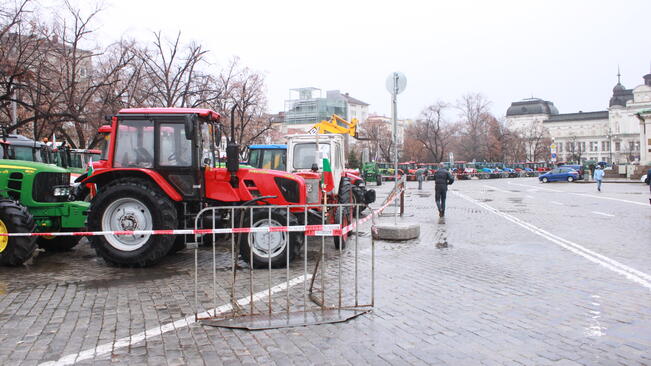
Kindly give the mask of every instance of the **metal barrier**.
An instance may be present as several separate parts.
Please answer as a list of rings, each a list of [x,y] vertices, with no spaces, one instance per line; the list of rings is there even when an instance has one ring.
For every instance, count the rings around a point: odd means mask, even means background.
[[[386,207],[403,196],[406,181],[403,177],[380,207],[364,217],[360,215],[366,206],[359,204],[290,205],[286,206],[269,205],[206,207],[196,216],[194,233],[207,233],[212,242],[212,258],[211,262],[212,284],[200,281],[198,254],[198,245],[194,245],[195,277],[195,318],[203,324],[212,326],[243,329],[266,329],[327,323],[342,322],[371,311],[375,302],[375,242],[371,234],[370,257],[360,257],[359,232],[360,225],[376,219]],[[218,271],[217,234],[221,233],[230,233],[230,271],[228,284],[218,283]],[[316,258],[309,262],[308,243],[312,239],[321,240]],[[218,308],[219,294],[225,287],[230,304]],[[204,297],[205,307],[216,310],[200,312],[199,288],[205,288]],[[335,252],[326,253],[326,237],[332,237],[335,244]],[[344,252],[344,243],[350,234],[354,234],[353,246]],[[238,278],[239,263],[248,267],[247,275]],[[293,254],[298,254],[299,249],[302,253],[301,264],[291,262]],[[229,227],[218,228],[220,218],[230,223]],[[274,285],[273,277],[285,277],[282,283]],[[315,213],[325,213],[317,220],[317,225],[313,225]],[[267,253],[267,260],[264,264],[258,255]],[[272,296],[284,292],[284,300]],[[239,254],[248,260],[240,263]],[[302,290],[291,290],[301,284]],[[194,236],[197,242],[201,239],[199,234]],[[259,269],[263,267],[267,271],[263,274]],[[238,293],[247,295],[238,299]],[[274,254],[283,259],[281,263]],[[260,245],[266,241],[266,248]],[[265,298],[266,302],[257,301]]]
[[[215,311],[199,314],[199,278],[198,245],[195,246],[195,315],[198,321],[208,325],[233,328],[252,329],[264,329],[344,321],[370,311],[374,303],[374,243],[371,244],[370,292],[362,302],[360,298],[359,247],[359,224],[375,217],[375,213],[360,219],[360,213],[365,207],[360,204],[322,204],[318,205],[297,205],[283,206],[271,205],[208,207],[200,211],[195,222],[195,231],[201,230],[207,221],[211,227],[212,237],[212,300],[217,310],[219,286],[217,280],[217,253],[216,248],[218,219],[226,215],[230,224],[230,265],[231,269],[229,289],[230,312],[219,314]],[[345,290],[343,286],[342,267],[343,242],[354,232],[354,249],[353,289]],[[255,268],[263,267],[260,258],[265,254],[267,258],[265,279],[267,303],[264,310],[255,307],[255,299],[262,297],[253,293],[262,277],[255,275]],[[336,244],[335,285],[328,282],[332,276],[327,269],[326,236],[332,236]],[[308,260],[308,240],[315,237],[320,237],[321,244],[314,268],[310,271]],[[273,270],[281,264],[277,258],[284,258],[285,280],[281,290],[277,291],[272,279]],[[248,285],[238,281],[238,259],[240,252],[243,258],[248,257]],[[291,259],[301,248],[303,256],[301,275],[298,282],[291,279],[291,273],[297,274],[296,268],[292,268]],[[280,312],[272,305],[277,302],[272,295],[284,291],[286,295]],[[321,225],[308,225],[314,212],[329,213],[320,217]],[[301,282],[303,286],[302,296],[296,297],[290,289]],[[237,301],[238,288],[248,287],[247,295]],[[334,301],[326,295],[331,285],[336,296]],[[266,239],[267,247],[261,245]],[[279,218],[284,218],[284,222],[280,222]]]

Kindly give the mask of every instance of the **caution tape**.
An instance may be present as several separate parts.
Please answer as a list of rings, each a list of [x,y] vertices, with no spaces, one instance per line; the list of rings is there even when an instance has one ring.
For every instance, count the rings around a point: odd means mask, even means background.
[[[397,194],[381,207],[362,219],[357,220],[357,223],[353,223],[344,227],[339,224],[311,225],[279,226],[247,228],[193,229],[153,230],[132,230],[110,231],[91,231],[69,232],[41,232],[19,233],[0,233],[0,237],[33,237],[74,236],[103,236],[107,235],[122,236],[168,235],[195,235],[218,234],[229,234],[277,232],[304,232],[309,236],[341,236],[346,234],[353,230],[358,224],[362,224],[372,219],[372,217],[377,216],[399,196]],[[404,189],[398,192],[403,193]]]
[[[391,204],[397,199],[399,194],[405,191],[404,188],[396,193],[394,197],[389,199],[385,204],[378,209],[374,211],[369,215],[350,224],[342,228],[341,229],[341,235],[344,235],[354,230],[357,226],[365,223],[373,218],[378,216]]]
[[[192,235],[244,233],[261,232],[305,232],[309,235],[336,235],[341,232],[341,228],[339,224],[330,224],[326,225],[307,225],[285,226],[258,227],[252,228],[231,228],[209,229],[185,229],[163,230],[101,231],[63,232],[44,232],[22,233],[0,233],[0,236],[18,237],[35,236],[96,236],[111,235],[120,236],[124,235],[133,236],[156,235]]]

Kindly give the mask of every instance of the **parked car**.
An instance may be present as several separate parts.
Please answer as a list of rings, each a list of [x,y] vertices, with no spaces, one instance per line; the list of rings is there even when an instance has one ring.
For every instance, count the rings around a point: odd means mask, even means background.
[[[565,181],[572,182],[579,179],[579,172],[576,170],[565,166],[557,168],[550,171],[539,176],[539,180],[544,183],[556,181]]]
[[[579,180],[584,179],[584,169],[582,165],[574,164],[565,164],[558,167],[561,168],[570,168],[576,170],[578,173],[578,178]]]

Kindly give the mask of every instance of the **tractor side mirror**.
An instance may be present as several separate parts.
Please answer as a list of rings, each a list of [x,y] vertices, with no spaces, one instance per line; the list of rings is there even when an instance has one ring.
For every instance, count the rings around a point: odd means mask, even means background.
[[[318,171],[318,167],[317,163],[313,163],[311,167],[311,169],[313,172],[317,172]]]
[[[191,140],[194,134],[194,128],[195,116],[193,113],[192,115],[188,115],[185,117],[184,126],[186,139]]]

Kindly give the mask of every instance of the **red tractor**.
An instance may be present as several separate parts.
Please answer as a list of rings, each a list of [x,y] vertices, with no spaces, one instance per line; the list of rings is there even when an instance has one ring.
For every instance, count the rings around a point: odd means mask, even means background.
[[[81,182],[85,185],[92,183],[97,187],[97,194],[91,201],[87,223],[90,231],[106,231],[176,229],[180,227],[193,227],[196,214],[203,208],[209,206],[257,206],[262,204],[281,205],[307,205],[305,178],[282,171],[239,168],[239,147],[232,138],[226,147],[227,155],[225,167],[219,160],[218,146],[221,140],[222,128],[219,114],[207,109],[171,108],[143,108],[138,109],[124,109],[111,119],[111,127],[103,126],[100,130],[108,135],[100,162],[93,164],[94,171]],[[185,247],[185,237],[168,235],[105,235],[92,237],[91,242],[97,253],[111,264],[127,266],[150,266],[168,254]],[[267,266],[270,257],[272,266],[282,266],[298,252],[303,244],[304,236],[301,232],[243,233],[239,238],[241,255],[248,262],[252,251],[254,267]],[[267,209],[253,209],[252,222],[248,213],[239,218],[229,217],[230,210],[224,209],[220,216],[224,228],[234,222],[245,227],[299,225],[303,221],[305,207],[292,207],[289,212],[285,209],[272,209],[270,219]],[[286,246],[288,234],[291,250]]]

